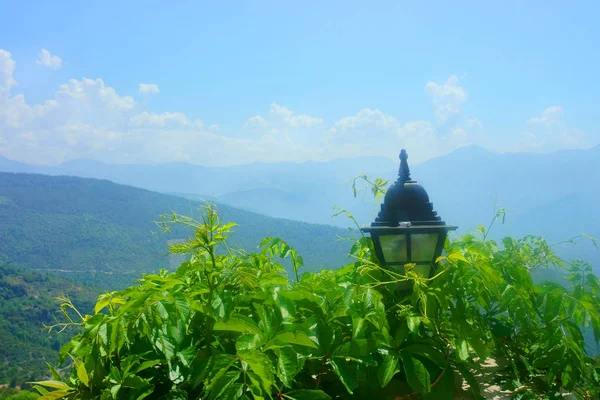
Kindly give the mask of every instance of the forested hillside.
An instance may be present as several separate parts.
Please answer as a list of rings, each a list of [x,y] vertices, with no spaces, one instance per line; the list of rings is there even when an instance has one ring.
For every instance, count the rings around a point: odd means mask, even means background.
[[[176,228],[171,235],[158,233],[160,229],[152,222],[160,220],[160,215],[174,210],[188,215],[196,213],[203,203],[100,180],[70,177],[57,177],[29,174],[0,173],[0,307],[0,383],[19,384],[45,375],[48,371],[45,362],[55,363],[58,351],[65,335],[48,334],[42,328],[53,321],[53,314],[59,309],[55,297],[68,294],[81,310],[89,313],[98,293],[122,288],[147,273],[176,266],[178,261],[167,257],[167,241],[180,240],[190,232]],[[268,236],[285,237],[304,257],[307,270],[339,267],[347,262],[348,243],[336,239],[337,235],[347,235],[347,231],[332,227],[271,218],[225,206],[218,206],[225,219],[238,222],[232,241],[233,246],[253,251],[262,238]]]
[[[489,220],[493,213],[494,202],[510,210],[506,224],[496,228],[492,234],[495,239],[505,235],[520,236],[528,234],[542,235],[553,243],[583,233],[600,237],[600,210],[591,206],[600,194],[600,180],[597,175],[600,165],[600,146],[588,149],[566,150],[545,154],[521,153],[499,153],[471,145],[419,164],[411,164],[412,176],[426,188],[436,209],[446,220],[459,226],[460,232],[473,231],[476,226]],[[351,222],[341,218],[330,218],[334,204],[349,209],[363,225],[373,220],[377,207],[370,197],[354,199],[348,181],[357,174],[394,180],[397,172],[397,162],[379,157],[367,157],[326,162],[284,163],[261,163],[228,167],[206,167],[192,164],[176,163],[153,165],[112,165],[93,161],[77,160],[50,167],[18,163],[0,157],[0,170],[16,172],[35,172],[54,175],[64,174],[105,179],[161,192],[182,193],[184,197],[213,199],[217,202],[271,216],[351,227]],[[600,266],[600,253],[591,245],[585,243],[574,251],[570,248],[561,249],[560,254],[569,259],[585,258]]]
[[[53,271],[112,290],[132,282],[143,273],[169,267],[166,241],[183,239],[188,232],[178,230],[169,235],[152,232],[160,231],[154,223],[163,214],[175,211],[192,216],[203,203],[117,184],[108,181],[72,177],[6,173],[0,173],[0,261],[35,271]],[[348,232],[344,229],[268,217],[219,204],[220,212],[226,220],[239,223],[232,238],[233,245],[247,250],[255,249],[262,238],[268,236],[283,237],[304,256],[306,270],[314,270],[347,264],[348,243],[338,240],[336,236],[347,236]]]
[[[90,312],[99,292],[88,287],[75,284],[47,273],[36,273],[0,263],[0,384],[19,385],[48,374],[46,362],[55,364],[60,346],[75,332],[69,331],[60,334],[43,331],[43,324],[54,324],[54,315],[58,310],[58,304],[56,297],[65,295],[69,296],[75,305],[85,312]]]

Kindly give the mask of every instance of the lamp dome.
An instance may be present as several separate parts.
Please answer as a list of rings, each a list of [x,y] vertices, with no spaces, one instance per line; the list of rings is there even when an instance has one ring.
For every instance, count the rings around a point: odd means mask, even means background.
[[[378,216],[372,226],[397,226],[401,223],[427,222],[429,224],[442,223],[441,219],[433,209],[433,205],[429,200],[429,195],[423,186],[410,178],[410,172],[407,161],[408,157],[406,150],[403,149],[399,156],[401,162],[399,168],[398,179],[388,190],[386,194]]]

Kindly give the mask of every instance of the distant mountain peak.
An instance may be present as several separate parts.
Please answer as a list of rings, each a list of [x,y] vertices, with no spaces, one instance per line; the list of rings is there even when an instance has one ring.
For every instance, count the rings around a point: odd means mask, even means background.
[[[448,154],[475,155],[489,155],[493,154],[496,155],[500,154],[496,152],[477,145],[467,145],[469,146],[464,146],[459,148],[455,150]]]

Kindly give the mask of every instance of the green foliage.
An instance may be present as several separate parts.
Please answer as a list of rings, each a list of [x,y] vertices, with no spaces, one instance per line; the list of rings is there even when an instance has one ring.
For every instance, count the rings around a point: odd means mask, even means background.
[[[379,201],[380,197],[385,195],[386,191],[385,187],[388,183],[388,181],[381,178],[377,178],[372,181],[364,173],[353,178],[350,182],[352,182],[352,189],[354,197],[357,197],[359,192],[367,188],[371,191],[376,201]],[[359,187],[358,184],[361,180],[365,183],[365,187]]]
[[[44,324],[49,325],[53,323],[56,306],[56,298],[64,294],[69,294],[78,308],[85,310],[91,310],[98,292],[51,275],[22,270],[13,266],[5,265],[0,263],[0,383],[18,387],[28,380],[37,379],[47,374],[47,366],[45,361],[55,363],[58,358],[58,350],[76,331],[65,332],[60,335],[50,334],[43,329]]]
[[[0,400],[34,400],[40,397],[39,395],[33,392],[25,390],[9,389],[0,388]]]
[[[91,399],[142,399],[146,397],[174,399],[307,399],[400,398],[449,399],[455,394],[455,378],[462,375],[476,397],[480,396],[476,375],[482,373],[487,380],[499,378],[521,398],[554,398],[564,389],[581,398],[594,398],[600,394],[600,365],[590,357],[582,337],[582,329],[593,327],[596,340],[600,339],[600,302],[598,281],[588,264],[578,262],[568,265],[553,254],[552,248],[541,238],[505,239],[501,245],[488,239],[485,228],[481,239],[470,235],[446,244],[446,254],[438,260],[435,277],[424,279],[408,264],[404,270],[387,270],[377,263],[370,238],[362,237],[350,250],[356,261],[336,271],[306,272],[289,284],[284,267],[276,261],[280,257],[299,257],[282,239],[265,238],[258,253],[216,252],[216,247],[225,245],[232,226],[223,222],[213,207],[208,205],[200,222],[175,213],[162,219],[166,230],[181,223],[196,229],[189,240],[172,246],[170,251],[189,255],[177,271],[146,275],[133,287],[100,297],[94,315],[82,315],[78,323],[83,330],[61,349],[61,360],[72,362],[69,377],[62,379],[54,371],[52,380],[37,382],[42,398]],[[531,278],[532,270],[551,267],[566,269],[571,286],[566,287],[546,282],[535,284]],[[479,365],[490,356],[507,367],[490,377]]]

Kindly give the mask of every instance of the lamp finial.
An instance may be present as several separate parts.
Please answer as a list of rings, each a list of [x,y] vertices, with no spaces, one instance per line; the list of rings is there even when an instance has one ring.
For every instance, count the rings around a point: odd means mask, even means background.
[[[404,182],[409,181],[410,181],[410,171],[407,160],[408,160],[408,155],[406,150],[402,149],[399,156],[400,161],[399,173],[398,171],[399,180]]]

